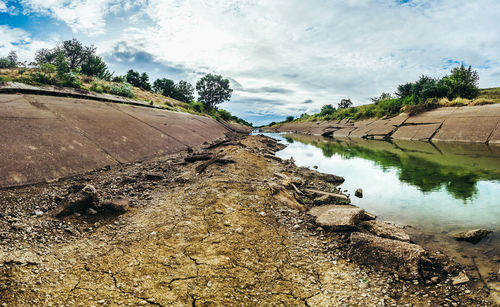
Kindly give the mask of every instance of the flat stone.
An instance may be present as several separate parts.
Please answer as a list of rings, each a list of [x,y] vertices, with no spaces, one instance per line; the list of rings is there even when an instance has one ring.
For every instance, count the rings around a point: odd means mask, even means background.
[[[321,226],[326,226],[333,230],[346,230],[355,228],[356,226],[364,215],[364,210],[360,208],[355,206],[343,205],[328,205],[324,206],[314,207],[309,210],[309,214],[310,214],[316,217],[316,223]]]
[[[52,212],[54,216],[58,217],[62,217],[71,215],[75,213],[82,213],[86,212],[89,208],[94,207],[98,204],[98,195],[96,189],[91,185],[86,185],[83,189],[75,193],[69,194]]]
[[[377,236],[390,239],[393,239],[405,242],[409,242],[410,238],[403,230],[393,225],[384,222],[373,220],[368,221],[363,221],[360,225],[371,233]]]
[[[411,280],[421,278],[420,269],[425,261],[427,253],[421,246],[405,242],[378,237],[373,235],[356,232],[350,235],[351,246],[349,253],[350,258],[359,263],[397,274],[402,278]]]
[[[108,200],[101,203],[98,208],[100,211],[104,211],[112,213],[120,213],[118,214],[124,213],[130,210],[130,200],[126,199],[111,199],[113,200]]]
[[[469,278],[468,277],[465,273],[461,272],[460,272],[458,276],[454,277],[451,278],[453,285],[458,285],[463,284],[469,282]]]
[[[465,231],[452,234],[450,235],[453,237],[458,241],[466,241],[475,244],[479,242],[490,233],[493,231],[482,229],[475,229],[473,230]]]

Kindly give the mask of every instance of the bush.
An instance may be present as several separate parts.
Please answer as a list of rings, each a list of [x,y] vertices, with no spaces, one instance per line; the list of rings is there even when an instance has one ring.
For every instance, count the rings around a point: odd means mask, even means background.
[[[223,119],[223,120],[228,121],[233,119],[233,117],[231,113],[225,110],[221,109],[217,110],[218,115]]]
[[[475,106],[479,105],[494,104],[495,102],[494,100],[485,98],[480,98],[473,100],[471,104],[470,102],[470,105]]]
[[[131,98],[135,97],[132,91],[132,88],[130,84],[126,82],[123,82],[121,83],[112,87],[110,92],[115,95]]]
[[[62,85],[67,87],[80,88],[82,84],[79,78],[78,74],[77,74],[74,72],[70,72],[62,75]]]
[[[196,112],[200,113],[204,113],[205,111],[205,109],[203,103],[197,102],[192,102],[188,104],[188,107]]]
[[[4,85],[8,82],[11,80],[7,77],[5,76],[0,76],[0,85]]]

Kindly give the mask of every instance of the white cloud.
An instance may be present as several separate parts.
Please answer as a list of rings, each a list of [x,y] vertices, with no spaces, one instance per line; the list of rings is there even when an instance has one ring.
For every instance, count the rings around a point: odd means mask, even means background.
[[[0,12],[7,12],[8,10],[8,8],[6,2],[2,0],[0,0]]]
[[[109,0],[72,2],[68,0],[22,0],[26,7],[33,11],[51,16],[66,23],[75,30],[90,34],[102,33],[92,41],[104,54],[113,52],[115,45],[124,41],[131,49],[148,52],[158,62],[181,65],[192,70],[189,81],[195,81],[201,72],[215,72],[234,79],[245,89],[266,88],[282,88],[286,91],[264,92],[235,90],[235,98],[254,102],[252,107],[278,114],[319,110],[324,103],[336,103],[342,98],[350,97],[357,104],[370,102],[369,97],[378,95],[383,91],[394,91],[397,84],[415,80],[421,73],[437,77],[448,73],[447,60],[463,61],[480,69],[480,86],[497,86],[500,72],[500,29],[497,17],[500,13],[500,2],[493,0],[469,0],[445,1],[413,0],[401,5],[398,1],[366,0],[333,1],[323,0],[312,1],[289,0],[153,0],[129,1]],[[227,107],[237,113],[244,108],[236,103]],[[314,101],[306,106],[301,103],[309,99]]]
[[[0,56],[5,56],[11,51],[16,51],[18,55],[20,61],[27,61],[28,63],[33,60],[33,56],[36,50],[42,48],[46,48],[53,47],[55,43],[54,41],[45,41],[33,40],[28,32],[24,30],[17,28],[12,28],[8,26],[4,25],[0,25],[0,42],[2,42],[0,45]]]

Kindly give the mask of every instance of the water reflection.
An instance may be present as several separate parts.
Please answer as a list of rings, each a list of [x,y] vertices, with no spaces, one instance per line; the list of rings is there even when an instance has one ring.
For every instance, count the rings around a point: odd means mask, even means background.
[[[442,143],[436,145],[424,142],[400,141],[390,143],[386,142],[365,140],[331,140],[314,136],[286,135],[284,137],[288,143],[293,143],[295,139],[306,144],[310,144],[320,148],[324,156],[329,158],[336,154],[345,159],[360,158],[372,161],[383,170],[396,169],[399,180],[417,187],[422,192],[440,191],[444,187],[455,199],[461,199],[466,203],[474,198],[478,194],[477,182],[483,180],[500,180],[500,152],[495,152],[488,146],[481,144],[454,144]]]

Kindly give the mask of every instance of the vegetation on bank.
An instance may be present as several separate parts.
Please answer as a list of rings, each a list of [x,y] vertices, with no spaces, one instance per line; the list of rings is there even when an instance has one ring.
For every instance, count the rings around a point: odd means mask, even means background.
[[[271,122],[269,126],[290,122],[329,120],[340,120],[345,119],[360,120],[375,117],[380,118],[385,116],[389,117],[404,112],[414,115],[422,112],[440,107],[478,105],[500,103],[500,88],[486,89],[480,90],[477,85],[479,78],[478,72],[462,65],[452,69],[450,75],[437,79],[422,75],[419,80],[399,85],[395,94],[383,93],[378,97],[372,98],[373,104],[354,106],[350,99],[344,99],[335,107],[331,104],[324,105],[319,113],[311,115],[303,113],[298,119],[290,116],[280,123]]]
[[[0,57],[0,85],[10,82],[19,82],[34,85],[50,85],[85,89],[99,93],[106,93],[141,100],[156,105],[162,106],[172,110],[208,115],[212,117],[240,123],[251,127],[252,124],[233,115],[228,111],[217,108],[218,104],[230,100],[232,91],[228,80],[219,75],[207,74],[196,83],[196,87],[200,102],[195,102],[194,93],[195,88],[189,82],[181,80],[177,83],[167,78],[156,79],[151,85],[147,72],[141,73],[130,69],[125,76],[116,75],[109,71],[107,64],[97,55],[95,46],[85,46],[75,38],[71,40],[64,41],[59,45],[51,49],[40,49],[35,54],[35,60],[29,64],[19,61],[16,53],[12,50],[7,57]]]

